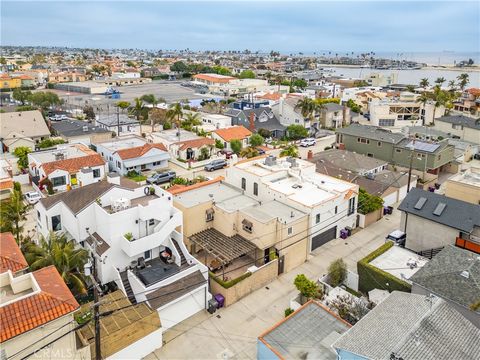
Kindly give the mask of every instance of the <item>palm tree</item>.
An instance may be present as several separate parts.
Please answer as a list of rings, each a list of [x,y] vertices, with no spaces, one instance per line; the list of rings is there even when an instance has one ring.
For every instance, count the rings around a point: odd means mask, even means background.
[[[418,102],[422,104],[423,105],[423,109],[425,109],[426,104],[431,98],[431,94],[430,96],[427,92],[423,92],[421,95],[416,98],[416,102]],[[422,126],[425,126],[425,116],[422,116]]]
[[[19,240],[21,239],[21,234],[23,230],[23,225],[20,225],[20,223],[26,220],[26,214],[30,206],[25,205],[22,194],[20,190],[14,190],[9,200],[2,202],[0,206],[0,228],[2,232],[12,232],[15,238]]]
[[[152,109],[156,108],[157,104],[160,102],[158,98],[153,94],[144,94],[140,99],[147,103],[151,104],[152,105]],[[152,118],[151,120],[151,124],[152,132],[154,131],[154,124]]]
[[[435,82],[437,85],[441,87],[444,82],[445,84],[446,80],[444,77],[440,77],[436,79]]]
[[[64,281],[75,294],[85,294],[87,290],[85,278],[83,271],[84,266],[87,262],[89,256],[87,250],[80,248],[76,248],[74,240],[67,240],[65,233],[60,233],[50,232],[48,239],[42,236],[39,245],[32,242],[25,243],[22,249],[26,259],[29,264],[32,271],[40,269],[50,265],[54,265],[62,277]]]
[[[254,157],[259,155],[259,154],[258,150],[251,146],[250,146],[241,150],[240,155],[241,157],[250,158]]]
[[[450,89],[450,90],[454,91],[456,88],[456,84],[455,80],[452,80],[448,82],[448,86]]]
[[[469,75],[466,73],[461,73],[457,78],[458,82],[459,80],[459,86],[463,92],[466,86],[469,82]]]
[[[419,86],[423,88],[424,89],[430,86],[428,78],[422,78],[420,81]]]
[[[302,115],[305,119],[309,120],[313,123],[315,117],[319,111],[325,107],[323,104],[320,104],[314,100],[306,97],[305,97],[300,100],[299,100],[295,106],[295,109],[300,111]]]
[[[197,126],[201,124],[200,116],[198,113],[190,112],[186,114],[184,120],[181,125],[182,127],[183,128],[190,131],[194,126]]]
[[[167,118],[174,121],[176,125],[177,129],[179,129],[181,124],[181,119],[183,115],[183,109],[181,104],[179,103],[174,103],[167,112]]]
[[[280,153],[280,157],[284,157],[287,156],[291,157],[295,157],[295,158],[299,156],[298,147],[292,144],[285,147],[284,147]]]
[[[132,113],[135,114],[137,121],[140,121],[140,119],[142,112],[144,108],[144,104],[142,99],[140,98],[134,98],[135,104],[132,109]]]

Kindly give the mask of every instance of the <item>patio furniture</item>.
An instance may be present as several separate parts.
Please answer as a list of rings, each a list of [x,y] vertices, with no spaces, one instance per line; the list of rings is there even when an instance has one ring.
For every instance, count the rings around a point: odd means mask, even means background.
[[[169,264],[173,264],[175,261],[175,257],[176,256],[172,255],[166,259],[166,262]]]
[[[144,269],[146,267],[145,260],[143,257],[139,257],[141,258],[138,258],[138,263],[137,268],[140,269]]]

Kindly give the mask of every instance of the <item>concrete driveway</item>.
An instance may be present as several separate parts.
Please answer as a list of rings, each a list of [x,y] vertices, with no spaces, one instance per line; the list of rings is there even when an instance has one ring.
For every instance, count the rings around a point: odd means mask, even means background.
[[[289,306],[289,302],[297,293],[293,284],[293,280],[297,274],[303,273],[312,279],[316,279],[326,273],[329,263],[338,258],[344,258],[350,270],[356,271],[356,262],[384,243],[384,239],[387,234],[399,227],[400,215],[398,211],[397,211],[365,229],[361,230],[346,240],[336,239],[315,250],[305,263],[288,273],[283,274],[267,286],[256,291],[227,308],[221,309],[212,315],[204,311],[190,318],[166,332],[164,336],[165,346],[149,355],[145,359],[226,359],[256,359],[256,340],[259,335],[279,321],[284,317],[284,310]]]

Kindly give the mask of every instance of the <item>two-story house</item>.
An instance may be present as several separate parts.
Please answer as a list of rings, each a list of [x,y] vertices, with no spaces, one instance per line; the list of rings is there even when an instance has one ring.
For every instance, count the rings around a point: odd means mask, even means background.
[[[182,230],[183,224],[181,212],[173,207],[172,195],[157,186],[140,186],[117,175],[96,183],[43,199],[35,207],[37,214],[37,233],[46,236],[52,231],[64,232],[81,246],[92,249],[94,253],[98,278],[101,284],[113,282],[126,294],[132,303],[148,301],[151,307],[159,312],[163,330],[167,329],[190,316],[206,308],[210,296],[207,287],[208,269],[190,255],[183,242]],[[161,297],[168,292],[169,296]]]
[[[64,191],[70,188],[80,186],[84,186],[104,179],[107,172],[107,166],[105,161],[99,154],[82,144],[63,144],[52,150],[39,151],[28,154],[28,169],[33,181],[37,183],[42,183],[49,179],[53,185],[53,189],[59,191]]]
[[[258,132],[261,129],[270,131],[270,136],[274,138],[282,138],[286,133],[286,127],[280,123],[270,107],[253,107],[251,108],[244,108],[242,109],[232,108],[226,111],[225,114],[231,117],[231,121],[232,125],[237,125],[242,126],[252,131]]]
[[[239,162],[233,166],[229,167],[226,172],[226,182],[243,190],[245,194],[264,202],[275,200],[283,203],[309,215],[308,226],[309,231],[308,236],[309,242],[308,251],[312,251],[325,243],[338,237],[342,229],[352,229],[356,227],[358,198],[358,185],[317,173],[315,164],[304,160],[289,158],[282,158],[278,159],[273,156],[268,156]]]

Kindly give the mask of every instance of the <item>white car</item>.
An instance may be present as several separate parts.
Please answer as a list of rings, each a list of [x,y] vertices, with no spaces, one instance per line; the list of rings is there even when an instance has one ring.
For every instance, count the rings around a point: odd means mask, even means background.
[[[42,198],[40,194],[38,192],[34,191],[29,191],[31,192],[27,192],[24,196],[26,200],[29,204],[35,204]]]
[[[299,144],[300,146],[305,147],[314,146],[316,144],[316,140],[313,138],[304,138],[306,139],[302,139]]]

